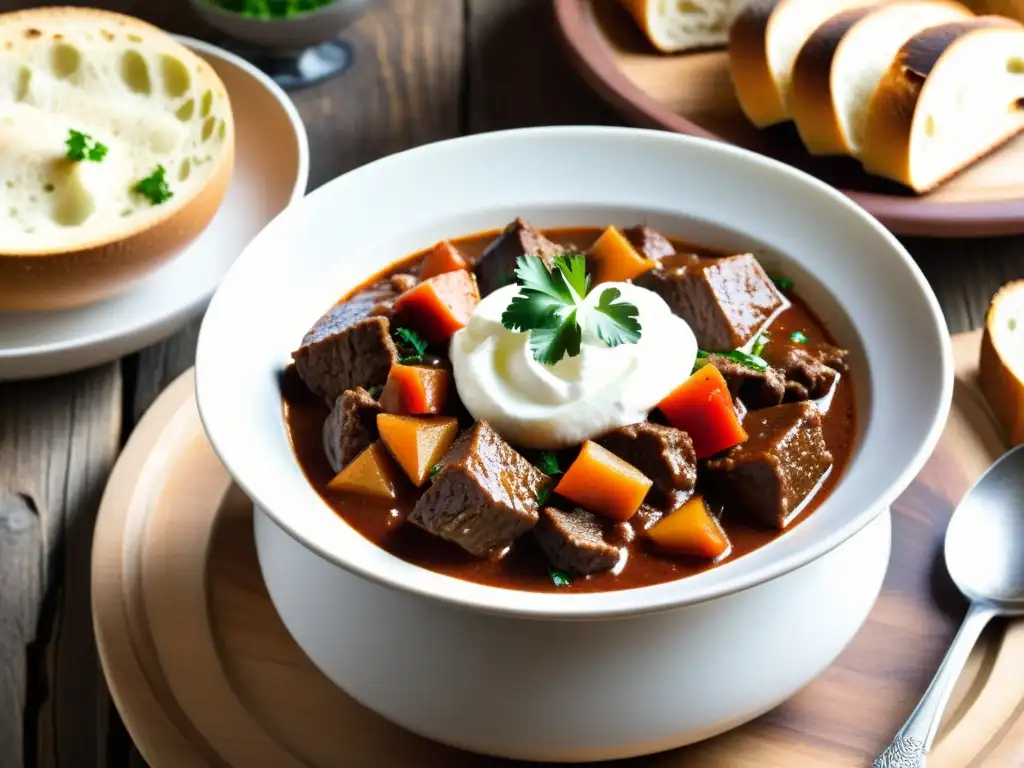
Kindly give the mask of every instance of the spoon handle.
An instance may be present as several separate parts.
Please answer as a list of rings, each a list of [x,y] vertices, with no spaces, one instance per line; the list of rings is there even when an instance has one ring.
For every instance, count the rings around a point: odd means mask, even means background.
[[[976,602],[971,605],[953,642],[927,690],[916,708],[891,743],[873,763],[871,768],[925,768],[927,754],[930,749],[950,695],[962,669],[983,629],[997,613],[991,608]]]

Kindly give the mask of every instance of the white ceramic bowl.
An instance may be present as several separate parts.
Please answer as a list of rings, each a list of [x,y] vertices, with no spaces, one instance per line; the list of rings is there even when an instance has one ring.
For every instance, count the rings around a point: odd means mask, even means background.
[[[375,0],[337,0],[313,11],[292,17],[277,19],[250,18],[231,12],[202,0],[190,0],[193,8],[212,27],[240,41],[268,50],[282,53],[299,51],[310,46],[331,40],[361,16]]]
[[[726,145],[661,132],[583,127],[530,129],[487,134],[429,145],[377,161],[331,182],[282,214],[244,252],[220,286],[203,323],[197,357],[197,397],[204,425],[220,458],[257,505],[257,547],[270,594],[290,631],[316,664],[350,694],[377,712],[425,736],[484,753],[546,761],[606,759],[648,753],[705,738],[756,716],[793,694],[829,664],[855,634],[877,596],[889,556],[889,505],[918,472],[938,438],[952,397],[952,360],[947,333],[936,300],[908,254],[878,223],[831,188],[784,165]],[[333,301],[386,264],[439,239],[502,226],[518,214],[538,226],[648,223],[669,234],[724,249],[754,249],[768,269],[786,274],[850,353],[859,413],[859,437],[854,457],[834,493],[812,516],[768,546],[704,574],[673,583],[606,594],[571,595],[518,592],[464,582],[419,568],[374,547],[336,516],[309,485],[288,446],[277,379],[305,331]]]

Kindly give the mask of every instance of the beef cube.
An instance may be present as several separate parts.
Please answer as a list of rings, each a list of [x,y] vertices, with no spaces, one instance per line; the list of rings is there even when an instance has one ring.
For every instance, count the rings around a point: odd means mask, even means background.
[[[693,490],[697,475],[695,453],[690,436],[674,427],[648,422],[613,429],[598,439],[599,444],[636,468],[653,481],[653,485],[646,498],[647,504],[670,512],[682,505]]]
[[[392,364],[398,361],[399,355],[390,335],[390,323],[387,317],[368,314],[373,307],[361,299],[341,302],[323,316],[305,336],[299,349],[292,353],[298,373],[311,391],[333,402],[347,390],[358,387],[371,388],[385,383]]]
[[[502,439],[486,421],[479,421],[459,436],[440,463],[441,467],[427,491],[420,497],[410,516],[410,521],[431,533],[456,544],[477,557],[497,556],[517,538],[537,525],[539,513],[538,494],[551,485],[551,480],[533,466]]]
[[[623,230],[624,236],[639,253],[647,259],[658,260],[675,255],[676,251],[672,243],[650,226],[643,225],[633,227]]]
[[[687,321],[693,330],[702,349],[713,351],[726,351],[742,347],[753,338],[772,317],[788,303],[751,253],[719,258],[703,259],[689,266],[651,270],[637,278],[636,284],[658,293],[675,313]]]
[[[765,348],[764,358],[782,371],[785,381],[785,401],[790,402],[823,398],[829,394],[842,372],[847,370],[846,358],[847,351],[825,343],[809,344],[772,344]]]
[[[517,259],[526,254],[539,257],[549,269],[553,267],[553,258],[565,250],[549,240],[521,218],[517,218],[493,241],[489,244],[476,262],[475,270],[480,294],[483,297],[500,288],[515,282],[515,271]]]
[[[409,290],[417,284],[418,280],[416,276],[406,273],[396,273],[389,278],[389,282],[396,292],[400,294]]]
[[[830,470],[833,459],[824,442],[819,412],[810,402],[799,402],[750,412],[743,423],[749,439],[706,463],[706,475],[718,498],[726,505],[756,518],[765,524],[782,529],[799,513],[803,503],[812,493]]]
[[[770,366],[762,372],[723,356],[713,354],[708,357],[709,363],[715,366],[725,379],[734,400],[742,400],[745,408],[755,410],[778,405],[782,402],[786,387],[786,383],[781,373]]]
[[[382,410],[380,403],[361,387],[346,391],[338,398],[324,423],[322,431],[323,445],[329,463],[334,471],[338,472],[347,465],[361,452],[379,437],[375,418]]]
[[[620,558],[620,549],[606,540],[605,528],[598,516],[581,508],[568,512],[551,507],[546,507],[540,511],[540,518],[533,534],[553,567],[585,575],[614,568]]]

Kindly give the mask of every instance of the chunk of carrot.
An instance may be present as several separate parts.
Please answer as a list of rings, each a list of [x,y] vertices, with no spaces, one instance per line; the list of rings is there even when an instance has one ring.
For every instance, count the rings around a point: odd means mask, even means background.
[[[465,269],[437,275],[421,282],[398,297],[394,303],[394,325],[407,327],[414,330],[430,343],[441,343],[468,323],[470,316],[480,300],[475,277]]]
[[[359,454],[328,483],[328,487],[334,490],[350,492],[386,499],[394,499],[397,495],[397,475],[392,460],[381,442],[377,440]]]
[[[384,412],[393,414],[416,415],[435,415],[443,413],[448,395],[450,375],[445,369],[422,366],[412,366],[395,363],[391,366],[387,380],[379,400]]]
[[[711,514],[701,496],[695,496],[677,510],[662,518],[645,533],[656,549],[675,554],[692,556],[709,559],[719,559],[728,553],[731,548],[731,544],[724,530],[717,519]]]
[[[687,433],[691,438],[697,459],[706,458],[747,440],[748,436],[739,421],[726,382],[716,367],[712,365],[704,365],[659,403],[659,409],[664,413],[671,425]]]
[[[419,275],[420,279],[424,280],[441,274],[469,268],[469,264],[458,248],[446,240],[441,240],[426,256],[421,265]]]
[[[655,266],[655,262],[646,258],[637,251],[620,230],[610,225],[591,246],[587,254],[593,265],[595,283],[630,280],[637,277]]]
[[[603,515],[617,521],[627,521],[639,508],[653,482],[635,467],[589,439],[583,445],[579,455],[562,477],[555,489],[556,493],[576,503],[589,511]]]
[[[389,452],[412,482],[418,487],[423,485],[428,478],[432,467],[439,462],[453,442],[458,432],[458,423],[455,417],[430,417],[383,414],[377,415],[377,425],[381,440]]]

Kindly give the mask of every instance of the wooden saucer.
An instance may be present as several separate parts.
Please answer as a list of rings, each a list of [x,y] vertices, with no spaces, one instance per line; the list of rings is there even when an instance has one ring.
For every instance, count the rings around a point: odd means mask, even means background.
[[[118,462],[103,499],[94,543],[92,589],[98,647],[111,692],[132,737],[152,768],[203,766],[222,768],[289,768],[293,766],[478,766],[504,764],[437,745],[403,731],[357,705],[316,670],[288,635],[267,596],[254,551],[251,507],[216,458],[201,429],[190,371],[170,386],[141,421]],[[796,697],[763,718],[711,741],[643,760],[643,765],[665,768],[850,768],[868,765],[896,731],[926,687],[953,636],[965,606],[946,575],[939,556],[944,528],[954,504],[1004,447],[973,382],[980,336],[976,333],[953,339],[959,365],[953,412],[935,456],[893,508],[893,557],[883,593],[863,630],[834,665]],[[978,646],[952,699],[929,768],[1024,766],[1024,622],[994,625]]]
[[[1024,135],[966,170],[929,195],[917,196],[895,184],[869,176],[850,158],[814,158],[805,151],[791,123],[760,132],[742,115],[730,78],[726,53],[720,50],[672,55],[658,54],[617,0],[555,0],[557,23],[572,60],[588,84],[628,118],[642,125],[725,141],[778,159],[813,174],[844,192],[898,234],[950,237],[994,236],[1024,233]]]

